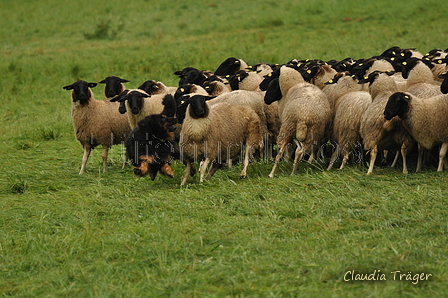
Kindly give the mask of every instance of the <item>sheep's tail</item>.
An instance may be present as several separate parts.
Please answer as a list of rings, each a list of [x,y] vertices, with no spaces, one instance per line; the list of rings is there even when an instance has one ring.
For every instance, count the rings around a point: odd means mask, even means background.
[[[308,129],[308,127],[305,122],[301,121],[298,121],[296,127],[296,140],[300,142],[304,142],[306,140]]]

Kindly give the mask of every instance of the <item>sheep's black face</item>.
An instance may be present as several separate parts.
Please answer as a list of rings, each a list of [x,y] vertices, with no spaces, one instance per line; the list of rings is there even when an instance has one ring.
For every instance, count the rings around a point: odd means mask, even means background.
[[[231,57],[229,58],[228,58],[218,66],[214,73],[219,76],[233,75],[234,74],[240,69],[241,63],[238,58]]]
[[[174,98],[176,101],[177,105],[181,104],[180,103],[180,99],[183,95],[191,93],[192,85],[193,84],[185,84],[177,89],[175,93]]]
[[[407,79],[411,70],[415,67],[420,60],[421,59],[414,58],[410,58],[403,62],[402,63],[402,70],[401,68],[402,73],[402,77],[405,79]]]
[[[68,86],[64,86],[63,89],[68,90],[73,90],[72,96],[73,102],[79,101],[81,105],[87,104],[91,96],[91,91],[88,89],[94,87],[98,84],[96,83],[89,83],[85,81],[81,80],[78,81]]]
[[[140,89],[144,91],[149,94],[152,94],[156,92],[159,88],[159,87],[156,81],[152,80],[147,80],[149,81],[145,81],[138,89]]]
[[[279,82],[279,78],[275,78],[270,82],[265,94],[264,100],[267,105],[271,104],[276,101],[280,100],[282,97],[282,95]]]
[[[240,70],[234,75],[230,76],[229,81],[232,90],[238,90],[239,88],[239,83],[243,81],[249,74],[245,71],[244,70]]]
[[[129,82],[128,80],[119,78],[120,77],[114,76],[108,76],[103,80],[98,83],[104,83],[106,84],[104,92],[105,92],[105,96],[108,98],[112,98],[121,93],[122,91],[122,85],[121,83]]]
[[[130,106],[131,112],[135,115],[137,115],[141,110],[143,106],[143,99],[144,95],[138,92],[132,92],[127,95],[127,99],[129,103],[129,108]]]
[[[271,73],[265,76],[264,75],[264,80],[261,82],[259,86],[261,91],[266,91],[269,85],[269,84],[273,79],[278,78],[279,78],[280,74],[280,68]]]
[[[119,107],[119,113],[121,114],[125,114],[126,112],[126,107],[125,102],[120,102]]]
[[[385,108],[384,112],[384,116],[386,120],[390,120],[394,117],[397,116],[401,118],[403,117],[407,110],[409,99],[410,101],[410,96],[404,93],[400,92],[397,92],[390,96]]]
[[[206,103],[207,97],[199,95],[196,95],[190,98],[190,113],[193,118],[203,118],[207,116],[208,114],[208,108]]]

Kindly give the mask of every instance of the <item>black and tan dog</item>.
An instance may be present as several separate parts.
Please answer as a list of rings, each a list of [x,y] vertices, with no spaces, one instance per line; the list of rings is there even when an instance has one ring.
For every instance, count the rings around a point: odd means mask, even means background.
[[[142,177],[148,174],[153,181],[159,172],[168,177],[173,178],[174,174],[170,164],[173,159],[179,159],[179,147],[176,141],[174,132],[176,128],[174,126],[177,122],[177,118],[171,117],[161,114],[153,114],[146,117],[139,121],[128,137],[125,143],[127,156],[134,166],[134,175]]]

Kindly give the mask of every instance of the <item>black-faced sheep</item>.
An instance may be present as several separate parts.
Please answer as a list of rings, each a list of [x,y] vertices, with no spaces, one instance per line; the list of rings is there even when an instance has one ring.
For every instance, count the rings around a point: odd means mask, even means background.
[[[206,101],[207,97],[196,95],[186,98],[182,105],[187,106],[185,116],[183,120],[180,145],[181,147],[181,159],[186,161],[187,166],[181,184],[184,185],[188,177],[191,173],[192,162],[198,160],[202,160],[200,168],[200,181],[202,182],[205,177],[205,173],[209,163],[214,162],[207,177],[210,178],[222,164],[221,158],[225,158],[230,159],[241,155],[243,146],[245,149],[243,167],[240,177],[242,178],[246,177],[246,173],[249,162],[250,152],[252,148],[256,148],[262,145],[262,137],[260,133],[260,121],[258,115],[251,109],[246,107],[224,103],[209,105]]]
[[[281,126],[277,140],[279,151],[276,157],[275,162],[269,177],[272,178],[276,168],[286,149],[288,144],[293,141],[297,144],[292,175],[296,170],[298,162],[302,157],[304,153],[310,154],[310,163],[315,157],[315,155],[325,137],[325,133],[330,123],[331,116],[329,103],[324,93],[316,86],[306,82],[300,73],[291,67],[281,66],[278,81],[274,79],[269,83],[269,87],[265,97],[265,103],[269,104],[276,100],[279,101],[278,106]]]
[[[201,85],[204,80],[210,76],[214,74],[208,71],[201,71],[195,68],[191,67],[187,67],[179,71],[174,72],[175,75],[179,76],[180,79],[178,85],[180,87],[188,83],[193,84]]]
[[[248,72],[244,70],[241,70],[236,73],[228,78],[228,80],[232,90],[238,90],[257,91],[261,91],[259,87],[260,83],[264,80],[261,76],[254,72]]]
[[[111,102],[107,100],[95,100],[94,96],[90,88],[96,87],[97,83],[90,83],[80,80],[70,85],[64,86],[63,89],[68,90],[73,90],[71,95],[72,101],[72,117],[75,136],[82,146],[84,150],[80,174],[85,172],[86,166],[91,150],[97,146],[102,144],[103,173],[107,171],[107,163],[108,149],[113,145],[123,143],[131,129],[128,123],[127,116],[118,112],[119,104]]]
[[[236,73],[237,71],[242,70],[246,70],[248,67],[247,63],[242,60],[243,59],[238,59],[233,57],[229,57],[218,66],[214,73],[216,75],[225,77],[227,75],[232,75]]]
[[[328,87],[332,86],[335,97],[334,108],[332,112],[333,116],[330,140],[336,143],[336,147],[333,153],[327,170],[331,169],[338,156],[342,153],[343,158],[340,169],[343,169],[348,160],[351,153],[356,150],[356,147],[360,146],[362,141],[359,130],[362,116],[365,111],[372,101],[370,94],[366,91],[361,91],[358,83],[355,77],[348,74],[344,74],[338,73],[333,80],[327,81]]]
[[[410,93],[397,92],[392,94],[389,98],[384,110],[384,117],[388,120],[392,119],[396,116],[402,119],[405,127],[420,145],[429,150],[438,144],[442,144],[439,153],[439,162],[437,171],[443,171],[444,164],[444,160],[448,147],[448,96],[444,94],[428,98],[422,99]],[[419,163],[421,167],[420,159]]]
[[[361,136],[363,140],[364,149],[370,152],[370,164],[367,174],[372,175],[374,166],[378,151],[380,148],[384,150],[400,150],[403,161],[403,173],[408,173],[406,158],[406,153],[414,146],[415,141],[409,133],[403,126],[401,119],[395,118],[390,120],[386,120],[383,115],[386,104],[388,99],[393,93],[399,91],[395,82],[387,73],[375,71],[358,83],[369,83],[369,92],[372,98],[372,102],[368,107],[362,116],[360,130]]]
[[[161,94],[167,94],[169,93],[174,95],[178,87],[168,86],[159,81],[151,80],[146,80],[142,85],[137,88],[144,91],[150,95]]]
[[[188,83],[189,84],[181,85],[183,86],[177,88],[176,92],[174,94],[174,98],[178,104],[180,99],[183,95],[196,93],[199,94],[204,95],[208,95],[208,92],[201,86],[196,84],[192,84]]]
[[[139,89],[129,89],[131,90],[126,90],[121,93],[110,101],[115,102],[126,102],[127,116],[130,126],[133,130],[137,126],[137,122],[144,118],[146,116],[153,114],[157,114],[161,113],[164,107],[162,103],[163,99],[167,94],[157,94],[152,97],[144,91]]]
[[[418,97],[423,98],[435,96],[441,94],[440,87],[440,83],[436,83],[434,80],[433,75],[431,68],[433,65],[430,61],[414,58],[410,58],[403,62],[402,63],[403,66],[402,71],[402,75],[406,80],[406,91],[413,94]]]
[[[101,84],[105,84],[104,92],[105,98],[109,100],[113,98],[118,95],[125,90],[126,90],[124,83],[130,82],[131,81],[115,76],[109,76],[99,82]],[[123,114],[126,112],[126,108],[124,103],[120,103],[119,110],[120,113]]]

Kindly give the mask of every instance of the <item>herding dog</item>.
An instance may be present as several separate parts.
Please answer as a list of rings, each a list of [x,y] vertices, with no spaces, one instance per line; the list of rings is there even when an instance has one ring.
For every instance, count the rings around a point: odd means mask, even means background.
[[[175,137],[174,133],[175,129],[174,125],[177,123],[177,118],[172,117],[168,117],[162,114],[152,114],[139,121],[126,140],[125,144],[127,157],[132,163],[134,167],[134,175],[141,177],[146,175],[150,176],[151,180],[154,180],[158,172],[168,177],[173,178],[174,174],[169,163],[174,159],[179,159],[180,153],[178,144],[174,141]]]

